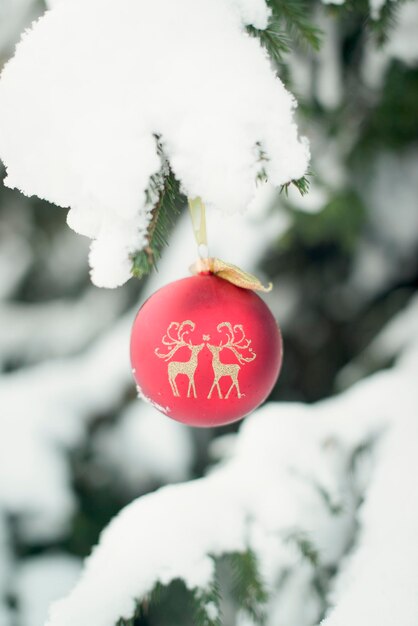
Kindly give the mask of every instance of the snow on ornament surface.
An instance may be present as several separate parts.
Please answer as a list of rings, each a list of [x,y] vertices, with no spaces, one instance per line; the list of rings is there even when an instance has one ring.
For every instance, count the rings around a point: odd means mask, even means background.
[[[213,275],[198,275],[171,283],[153,294],[140,309],[134,323],[131,340],[131,357],[133,372],[140,395],[169,417],[193,426],[218,426],[233,422],[247,415],[266,399],[278,377],[282,359],[282,341],[276,321],[264,301],[251,290],[243,289]]]
[[[293,116],[295,101],[276,75],[257,38],[247,35],[246,24],[266,29],[270,12],[262,0],[76,0],[54,2],[51,9],[24,35],[12,60],[7,64],[0,81],[0,156],[7,168],[6,184],[70,209],[67,222],[76,231],[93,239],[90,257],[93,283],[110,288],[124,283],[131,276],[131,254],[145,247],[153,199],[147,193],[150,177],[162,170],[156,144],[157,135],[174,173],[188,197],[201,196],[208,206],[231,212],[244,209],[254,196],[256,176],[262,166],[275,186],[303,176],[310,156],[306,140],[298,138]],[[268,158],[260,163],[260,149]]]

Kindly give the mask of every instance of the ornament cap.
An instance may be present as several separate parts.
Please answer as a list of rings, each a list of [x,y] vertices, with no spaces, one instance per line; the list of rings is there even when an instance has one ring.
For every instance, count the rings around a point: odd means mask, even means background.
[[[195,275],[206,275],[213,274],[239,287],[256,291],[270,292],[273,286],[271,282],[266,286],[262,284],[260,280],[255,276],[234,265],[215,257],[210,257],[206,258],[199,258],[190,268],[191,273]]]

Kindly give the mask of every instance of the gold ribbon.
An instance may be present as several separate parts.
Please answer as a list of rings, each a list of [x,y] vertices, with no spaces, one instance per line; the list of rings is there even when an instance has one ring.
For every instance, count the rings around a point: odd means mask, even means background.
[[[199,259],[190,267],[190,271],[194,274],[213,274],[235,285],[245,289],[267,292],[271,291],[272,287],[270,282],[266,288],[257,277],[244,271],[235,265],[227,263],[221,259],[209,257],[207,238],[205,206],[200,196],[189,200],[189,206],[194,234],[198,248]]]
[[[206,226],[206,215],[205,206],[200,196],[193,199],[189,199],[189,208],[192,221],[193,230],[198,249],[199,257],[204,258],[208,257],[208,250]]]
[[[196,275],[201,274],[213,274],[241,288],[264,292],[268,292],[272,290],[272,282],[265,287],[257,277],[232,264],[227,263],[219,258],[209,258],[199,259],[190,267],[190,272]]]

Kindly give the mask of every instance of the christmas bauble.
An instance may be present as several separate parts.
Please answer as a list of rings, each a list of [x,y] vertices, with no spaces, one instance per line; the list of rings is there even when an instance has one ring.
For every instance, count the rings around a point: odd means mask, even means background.
[[[279,328],[270,310],[260,297],[252,291],[238,287],[214,274],[189,277],[170,283],[151,296],[140,309],[134,322],[131,339],[131,359],[133,371],[140,395],[169,417],[189,425],[205,427],[224,425],[243,418],[264,401],[274,385],[280,370],[282,358],[282,343]]]

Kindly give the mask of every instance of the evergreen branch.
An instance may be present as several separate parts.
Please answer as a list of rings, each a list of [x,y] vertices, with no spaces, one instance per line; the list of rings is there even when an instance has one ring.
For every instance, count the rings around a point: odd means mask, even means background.
[[[152,211],[152,218],[148,230],[148,244],[144,249],[132,255],[132,272],[133,276],[140,278],[155,268],[156,262],[161,256],[162,250],[167,244],[168,235],[176,220],[186,200],[184,196],[180,191],[180,185],[168,165],[164,164],[161,172],[156,176],[151,179],[149,189],[147,193],[149,199],[158,195],[158,199]]]
[[[285,541],[294,543],[299,550],[302,556],[310,562],[312,566],[317,567],[319,563],[319,556],[318,552],[316,548],[306,533],[300,530],[293,530],[285,537]]]
[[[386,0],[381,9],[379,15],[376,19],[372,19],[368,22],[370,30],[375,37],[379,45],[382,45],[386,43],[391,32],[395,26],[397,21],[397,14],[402,1],[403,0],[392,1],[394,0]]]
[[[309,18],[309,9],[307,4],[302,0],[268,0],[268,4],[272,11],[274,24],[284,24],[285,29],[289,37],[299,43],[307,45],[316,51],[319,50],[321,43],[321,30],[314,25]]]
[[[371,155],[375,154],[383,149],[402,149],[409,144],[418,140],[418,118],[416,114],[416,104],[418,97],[418,74],[415,69],[409,68],[399,62],[393,62],[386,75],[385,86],[380,98],[379,102],[365,110],[363,114],[363,126],[362,134],[354,148],[351,156],[352,160],[358,163],[358,167],[362,167],[365,161],[369,162]]]
[[[228,567],[228,589],[237,608],[246,613],[258,624],[262,624],[265,618],[265,606],[268,596],[258,570],[258,563],[255,555],[250,549],[243,553],[225,554],[222,558],[217,560],[217,566],[223,563]],[[193,625],[198,626],[222,626],[221,595],[218,579],[218,566],[216,575],[210,585],[205,588],[198,587],[191,591],[185,587],[184,583],[179,578],[175,583],[181,583],[181,587],[175,587],[176,593],[185,593],[182,602],[182,610],[193,611]],[[170,590],[174,583],[167,585],[157,583],[150,593],[137,602],[135,612],[129,619],[120,618],[115,626],[136,626],[144,617],[148,620],[148,614],[151,610],[155,611],[157,607],[163,606],[169,602]]]
[[[137,601],[136,603],[136,607],[134,612],[132,616],[128,618],[123,618],[121,617],[117,622],[116,626],[135,626],[135,621],[139,618],[143,611],[141,606]]]
[[[231,580],[231,593],[234,600],[238,607],[245,612],[257,623],[262,624],[265,619],[265,607],[268,597],[268,595],[259,573],[257,560],[253,551],[249,549],[243,553],[233,553],[225,558],[230,565],[232,573]]]
[[[220,602],[221,596],[219,586],[217,581],[215,578],[208,589],[197,589],[193,592],[194,606],[194,614],[196,626],[222,626]]]
[[[308,175],[296,180],[289,181],[281,186],[280,193],[284,192],[287,197],[290,185],[294,185],[298,190],[302,196],[308,193],[310,184],[309,180],[306,176],[312,175],[308,171]]]
[[[260,165],[256,177],[256,183],[263,182],[267,182],[268,178],[267,172],[264,166],[264,163],[268,162],[269,158],[268,158],[267,154],[263,148],[261,142],[256,142],[255,146],[257,153],[257,161]]]
[[[279,67],[283,62],[283,58],[290,50],[290,39],[287,33],[283,29],[278,21],[273,19],[266,30],[261,30],[257,29],[252,26],[248,26],[247,30],[251,35],[255,36],[259,39],[261,44],[265,49],[276,66]]]
[[[221,626],[220,592],[218,583],[216,579],[212,582],[208,588],[197,588],[189,590],[181,579],[176,579],[168,584],[156,583],[152,590],[136,603],[134,614],[129,618],[120,618],[115,626],[134,626],[140,623],[158,620],[158,616],[172,611],[173,600],[187,623],[192,616],[194,626]],[[179,602],[179,594],[181,599]]]
[[[377,44],[381,46],[387,42],[389,36],[397,21],[397,13],[401,5],[407,0],[386,0],[382,6],[377,17],[373,17],[370,13],[370,7],[369,0],[347,0],[342,5],[333,7],[333,12],[341,12],[343,18],[348,15],[356,19],[362,25],[366,25],[369,30],[374,37]]]

